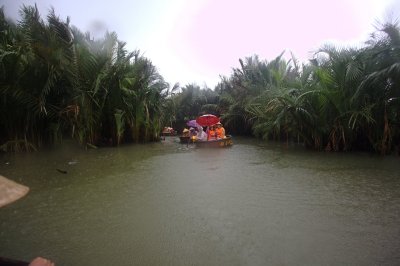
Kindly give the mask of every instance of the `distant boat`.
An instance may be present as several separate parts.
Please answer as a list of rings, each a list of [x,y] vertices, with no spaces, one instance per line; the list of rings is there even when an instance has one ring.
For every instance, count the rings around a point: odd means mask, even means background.
[[[173,132],[162,132],[162,136],[176,136],[177,134],[177,132],[175,131]]]
[[[169,127],[165,127],[162,132],[161,135],[164,136],[176,136],[177,134],[177,130],[176,132],[173,128]]]

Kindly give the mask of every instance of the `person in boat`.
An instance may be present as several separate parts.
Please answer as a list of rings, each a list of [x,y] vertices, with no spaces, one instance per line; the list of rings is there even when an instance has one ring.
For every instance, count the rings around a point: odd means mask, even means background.
[[[207,140],[216,140],[217,138],[215,127],[213,124],[208,130],[208,132],[207,136],[208,136]]]
[[[207,141],[207,135],[204,131],[202,127],[200,127],[202,126],[198,127],[198,131],[197,136],[196,135],[197,140],[203,141]]]
[[[186,128],[185,127],[182,133],[182,136],[185,137],[189,137],[189,130]]]
[[[191,127],[189,129],[189,136],[191,140],[196,140],[198,132],[197,132],[195,128]]]
[[[216,124],[217,126],[215,130],[217,135],[218,140],[219,139],[221,139],[226,138],[225,131],[225,130],[221,123],[219,122]]]
[[[175,135],[176,133],[176,131],[171,127],[164,127],[162,133],[165,134]]]

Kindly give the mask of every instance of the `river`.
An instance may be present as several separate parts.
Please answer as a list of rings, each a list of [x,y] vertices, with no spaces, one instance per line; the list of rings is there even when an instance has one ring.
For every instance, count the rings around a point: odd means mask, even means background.
[[[46,150],[33,153],[3,154],[0,158],[0,174],[30,187],[30,192],[23,198],[0,209],[0,256],[28,261],[37,256],[43,256],[55,261],[57,265],[282,265],[400,265],[400,158],[358,153],[331,153],[319,152],[246,138],[235,138],[232,148],[200,149],[178,143],[176,138],[171,137],[159,143],[143,144],[92,150],[82,150],[69,142],[53,150]],[[68,172],[63,174],[55,169]]]

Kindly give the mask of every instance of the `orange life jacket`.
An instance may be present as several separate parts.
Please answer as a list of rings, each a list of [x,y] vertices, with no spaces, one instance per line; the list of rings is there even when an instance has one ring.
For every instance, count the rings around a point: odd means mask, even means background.
[[[224,138],[225,136],[225,129],[222,127],[218,128],[217,126],[216,131],[218,139],[219,138]]]
[[[216,139],[216,131],[209,129],[208,134],[208,139]]]

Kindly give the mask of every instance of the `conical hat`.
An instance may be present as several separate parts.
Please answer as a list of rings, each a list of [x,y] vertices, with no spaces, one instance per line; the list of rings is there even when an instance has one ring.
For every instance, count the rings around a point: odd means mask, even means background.
[[[13,202],[22,197],[28,193],[29,189],[28,187],[17,183],[4,177],[0,175],[0,207],[4,206],[12,202]]]

